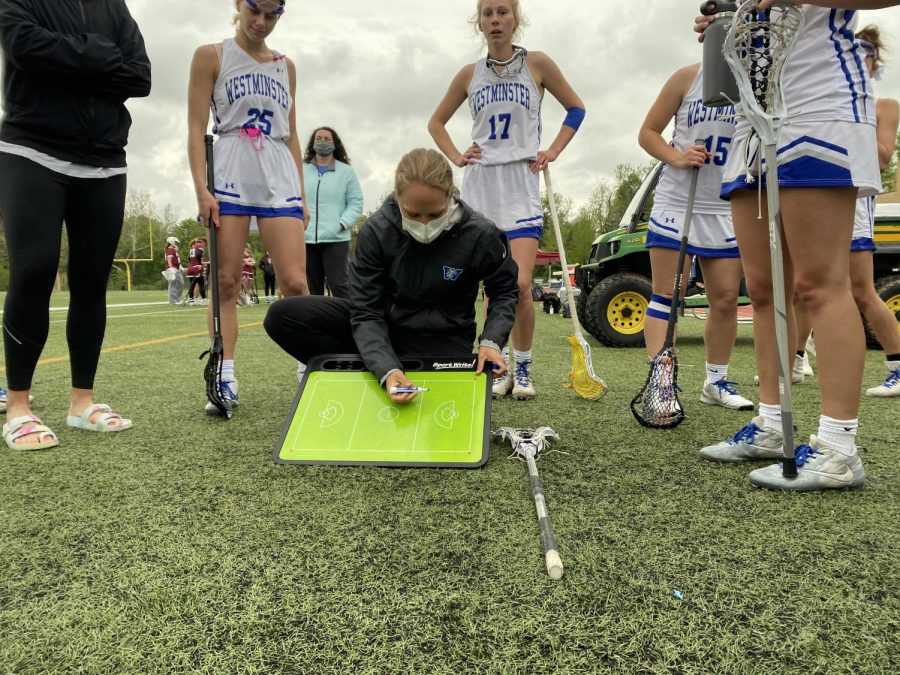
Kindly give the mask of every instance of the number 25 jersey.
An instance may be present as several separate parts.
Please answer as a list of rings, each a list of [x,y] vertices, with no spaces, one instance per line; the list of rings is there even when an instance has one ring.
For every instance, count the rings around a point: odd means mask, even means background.
[[[292,106],[287,61],[283,55],[276,54],[274,60],[262,63],[255,60],[232,39],[224,39],[222,45],[219,76],[215,84],[211,106],[214,122],[214,133],[221,135],[238,132],[242,128],[255,127],[271,140],[284,140],[290,137],[289,112]]]
[[[468,88],[468,101],[473,120],[472,139],[482,150],[482,164],[496,165],[534,159],[539,149],[541,130],[541,96],[527,66],[523,61],[521,71],[500,76],[482,59],[476,62],[473,76]]]

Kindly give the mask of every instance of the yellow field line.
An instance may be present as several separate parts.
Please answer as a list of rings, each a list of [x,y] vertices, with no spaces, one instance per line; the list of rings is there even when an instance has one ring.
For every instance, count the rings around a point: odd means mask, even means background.
[[[149,340],[106,348],[101,350],[101,354],[103,354],[126,351],[151,346],[168,343],[189,338],[209,336],[207,331],[199,332]],[[37,365],[40,366],[69,361],[69,355],[62,355],[39,360]],[[247,324],[239,325],[239,329],[244,329],[262,326],[264,322],[260,321]],[[5,372],[5,367],[0,367],[0,373]]]

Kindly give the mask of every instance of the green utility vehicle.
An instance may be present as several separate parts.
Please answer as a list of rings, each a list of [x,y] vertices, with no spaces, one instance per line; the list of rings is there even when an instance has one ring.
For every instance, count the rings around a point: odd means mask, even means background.
[[[618,229],[600,236],[594,241],[587,263],[576,269],[576,283],[581,290],[577,307],[582,324],[602,344],[613,347],[639,347],[644,345],[643,323],[652,292],[649,254],[645,246],[647,227],[655,189],[663,165],[659,163],[648,173],[623,215]],[[874,263],[876,287],[896,316],[900,328],[900,204],[880,204],[876,206],[875,239],[878,246]],[[709,307],[704,294],[691,295],[689,282],[689,294],[685,301],[687,311]],[[867,323],[866,334],[870,345],[877,346],[873,333]],[[743,284],[739,304],[750,304]]]

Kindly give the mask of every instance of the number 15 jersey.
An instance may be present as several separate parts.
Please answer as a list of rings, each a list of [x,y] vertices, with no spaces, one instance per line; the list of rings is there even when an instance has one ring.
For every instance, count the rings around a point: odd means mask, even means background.
[[[518,72],[500,76],[488,65],[485,57],[476,62],[473,76],[468,88],[468,102],[473,121],[472,140],[480,146],[482,153],[481,164],[496,165],[534,159],[538,152],[541,134],[541,96],[523,57],[522,69]]]

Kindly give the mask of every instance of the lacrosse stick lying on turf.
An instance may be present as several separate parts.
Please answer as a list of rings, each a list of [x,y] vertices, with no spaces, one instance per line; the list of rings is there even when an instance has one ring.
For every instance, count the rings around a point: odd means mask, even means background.
[[[567,299],[575,333],[567,338],[572,347],[572,369],[568,375],[570,387],[580,396],[588,400],[599,400],[609,391],[606,383],[594,373],[591,358],[591,350],[582,333],[576,310],[576,304],[568,270],[553,190],[548,167],[544,167],[543,172],[558,251],[563,269],[563,279],[567,293]]]
[[[681,296],[682,279],[699,173],[699,167],[693,167],[691,174],[689,192],[675,275],[674,287],[665,340],[661,349],[651,360],[648,376],[643,386],[631,402],[630,406],[635,419],[643,426],[659,429],[669,429],[678,426],[686,416],[677,395],[678,390],[677,383],[678,366],[676,353],[674,347],[674,335]],[[705,141],[701,139],[695,141],[695,145],[704,145]]]
[[[537,471],[536,460],[543,449],[559,438],[550,427],[541,427],[535,430],[503,427],[493,432],[493,437],[501,441],[510,440],[514,453],[527,462],[531,483],[531,487],[540,527],[541,538],[545,552],[545,561],[548,574],[551,579],[558,580],[563,576],[563,565],[558,550],[544,494],[543,486]]]
[[[221,319],[218,286],[217,227],[215,223],[206,223],[209,232],[210,278],[212,301],[213,333],[211,347],[200,355],[200,360],[208,355],[208,360],[204,370],[207,398],[226,419],[230,419],[233,413],[232,402],[228,396],[223,395],[221,380],[222,376],[223,339],[221,332]],[[207,187],[211,195],[215,195],[213,153],[213,136],[205,135],[206,151]]]
[[[794,450],[791,388],[792,352],[789,348],[781,232],[781,221],[776,149],[779,132],[786,115],[781,80],[784,65],[804,24],[804,15],[798,7],[778,2],[765,12],[757,12],[755,0],[742,3],[734,16],[724,46],[724,56],[736,78],[741,98],[740,112],[750,124],[763,147],[765,170],[776,338],[778,353],[780,404],[783,428],[783,476],[797,477],[797,469]]]

